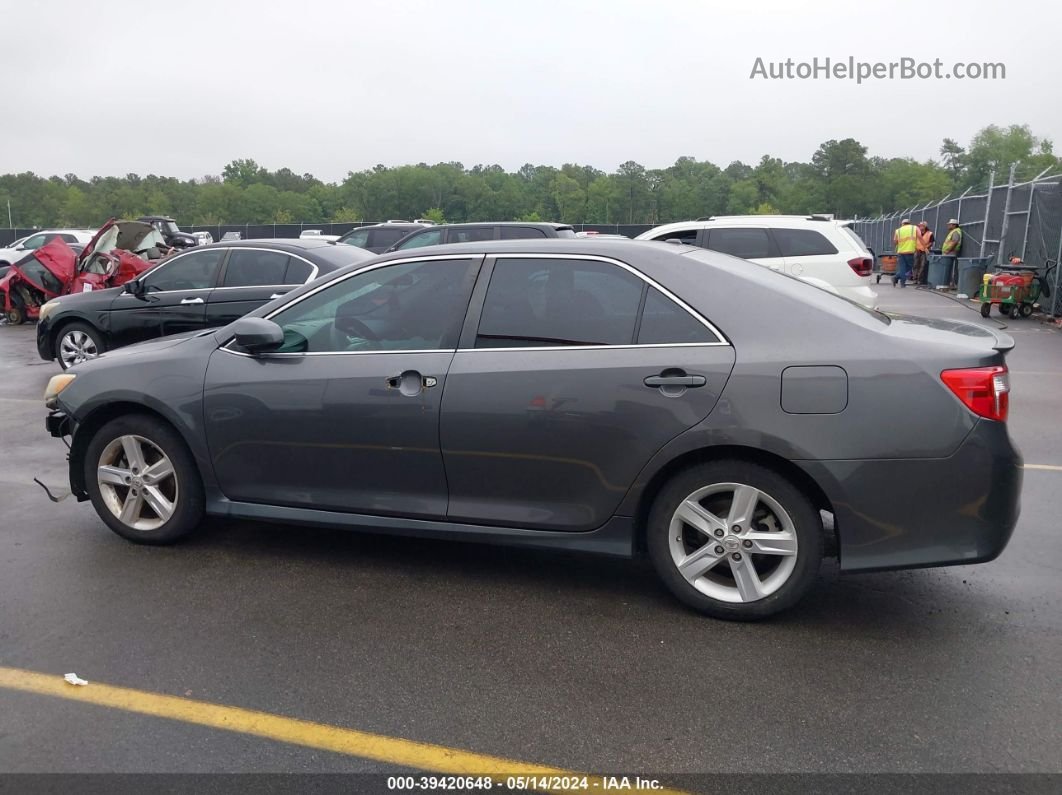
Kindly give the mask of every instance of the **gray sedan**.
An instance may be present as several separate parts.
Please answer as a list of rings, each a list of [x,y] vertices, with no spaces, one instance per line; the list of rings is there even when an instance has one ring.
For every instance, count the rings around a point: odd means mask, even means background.
[[[632,556],[647,553],[666,587],[683,603],[715,617],[737,619],[761,618],[793,605],[812,586],[824,554],[838,555],[841,569],[850,572],[984,562],[1000,555],[1018,518],[1022,468],[1006,427],[1010,337],[970,324],[879,314],[789,277],[699,248],[635,241],[539,240],[483,242],[384,255],[299,288],[222,329],[170,337],[105,354],[52,379],[46,397],[50,433],[71,437],[70,483],[113,531],[134,542],[160,544],[174,542],[198,527],[205,514]]]

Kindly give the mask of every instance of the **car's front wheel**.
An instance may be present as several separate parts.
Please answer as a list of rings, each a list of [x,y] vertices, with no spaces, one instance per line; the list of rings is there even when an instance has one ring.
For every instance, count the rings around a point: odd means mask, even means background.
[[[84,477],[89,496],[99,516],[114,532],[131,541],[147,544],[166,544],[175,542],[196,528],[204,515],[204,497],[203,488],[193,457],[184,442],[173,428],[161,420],[145,415],[135,414],[114,419],[101,427],[89,442],[85,456]]]
[[[716,618],[755,621],[795,605],[816,579],[823,553],[823,521],[810,500],[793,483],[771,469],[745,461],[721,460],[686,469],[664,486],[651,508],[647,532],[648,551],[657,573],[672,593],[687,605]]]
[[[100,333],[87,324],[79,323],[70,323],[62,328],[56,339],[55,353],[61,368],[65,370],[77,364],[97,357],[107,349]]]

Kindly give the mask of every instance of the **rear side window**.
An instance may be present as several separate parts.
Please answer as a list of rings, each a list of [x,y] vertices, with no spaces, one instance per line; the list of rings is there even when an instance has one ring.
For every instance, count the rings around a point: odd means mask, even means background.
[[[763,228],[711,228],[707,248],[734,256],[746,259],[765,258],[772,256],[767,231]]]
[[[546,238],[545,232],[540,229],[532,227],[519,227],[501,226],[501,239],[517,239],[540,238]]]
[[[688,312],[657,289],[650,287],[647,295],[637,340],[639,344],[708,343],[718,341],[715,335]]]
[[[561,228],[556,230],[556,236],[559,238],[576,238],[577,236],[575,230],[571,228]]]
[[[386,249],[404,237],[408,232],[408,230],[396,229],[377,229],[372,232],[371,248]]]
[[[229,255],[222,286],[229,287],[280,285],[285,283],[285,276],[288,266],[289,255],[281,252],[246,249],[233,249]]]
[[[506,258],[497,260],[486,295],[475,347],[530,347],[576,345],[627,345],[633,342],[643,287],[642,280],[615,265],[593,261],[569,259],[527,259]]]
[[[687,229],[685,230],[675,231],[659,235],[653,238],[653,240],[660,241],[664,241],[673,239],[681,241],[690,245],[696,245],[698,229]]]
[[[799,229],[773,228],[772,233],[779,248],[781,256],[791,257],[825,255],[837,254],[838,250],[825,236],[815,230]]]
[[[403,250],[441,244],[443,236],[443,230],[431,230],[412,235],[399,246],[397,250]]]
[[[490,240],[494,239],[494,226],[486,226],[488,227],[451,228],[448,239],[448,243],[455,243],[472,242]]]
[[[68,243],[73,243],[75,244],[79,242],[76,236],[69,234],[63,234],[59,235],[63,240]]]
[[[289,260],[283,283],[289,285],[303,284],[309,279],[313,272],[313,268],[307,263],[292,256]]]

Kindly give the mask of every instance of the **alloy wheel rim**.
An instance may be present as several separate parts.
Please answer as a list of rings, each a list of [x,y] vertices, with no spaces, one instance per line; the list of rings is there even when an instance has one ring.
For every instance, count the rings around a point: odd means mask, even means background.
[[[792,519],[777,501],[767,493],[747,484],[719,483],[698,489],[684,499],[673,514],[669,528],[669,549],[677,571],[689,584],[708,597],[727,603],[746,603],[760,600],[776,592],[788,581],[796,567],[798,552],[798,539]]]
[[[95,358],[99,355],[97,347],[92,338],[85,331],[75,330],[64,334],[60,341],[60,356],[65,366],[69,367],[87,360]]]
[[[134,530],[150,531],[162,526],[172,517],[177,507],[179,494],[177,477],[172,462],[159,446],[144,437],[133,435],[124,435],[111,441],[101,453],[97,468],[97,480],[104,504],[119,521]]]

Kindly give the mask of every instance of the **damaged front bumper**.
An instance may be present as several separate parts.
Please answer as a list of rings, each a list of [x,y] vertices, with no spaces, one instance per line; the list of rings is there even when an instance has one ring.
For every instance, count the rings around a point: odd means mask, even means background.
[[[46,428],[50,435],[55,438],[62,438],[72,435],[74,430],[74,424],[71,418],[64,412],[60,410],[53,410],[48,415],[45,422]]]

